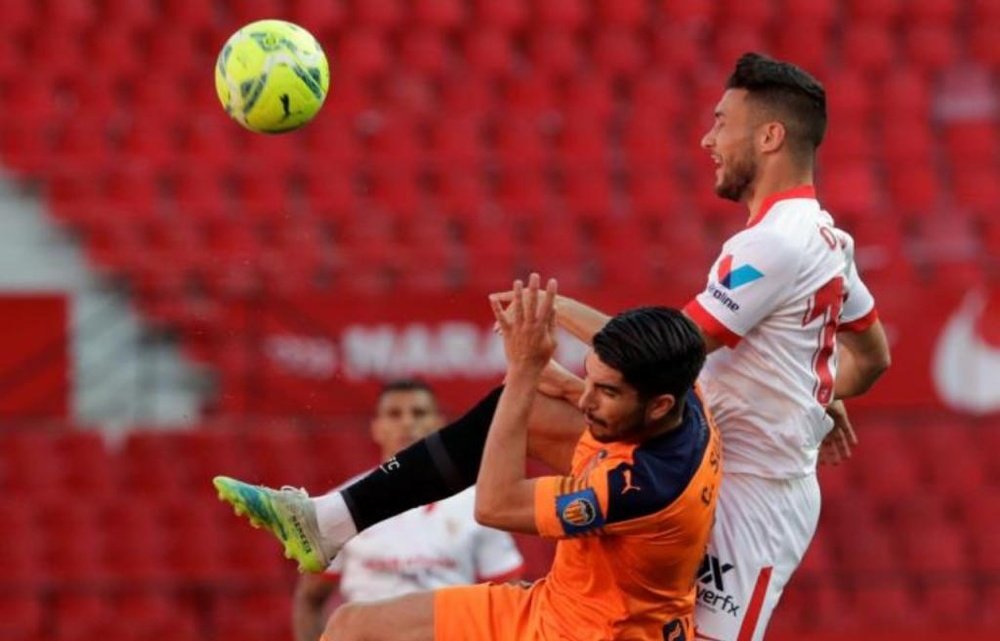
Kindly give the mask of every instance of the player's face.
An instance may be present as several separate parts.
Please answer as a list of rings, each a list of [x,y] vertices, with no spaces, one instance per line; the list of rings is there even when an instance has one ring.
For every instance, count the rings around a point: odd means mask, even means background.
[[[372,437],[381,448],[386,458],[405,448],[429,434],[441,426],[442,418],[439,413],[434,397],[426,390],[405,390],[385,393],[380,399],[375,417],[372,422]]]
[[[715,110],[712,128],[706,133],[701,142],[702,147],[708,152],[715,164],[715,191],[720,197],[737,202],[745,200],[749,194],[749,190],[757,176],[758,168],[753,140],[755,125],[752,121],[751,109],[747,99],[748,94],[746,90],[738,89],[729,89],[724,94]]]
[[[578,403],[579,408],[583,412],[588,429],[595,440],[602,442],[622,441],[637,435],[646,427],[645,412],[645,404],[641,402],[637,390],[624,381],[621,373],[602,362],[594,352],[590,352],[585,359],[585,390]]]

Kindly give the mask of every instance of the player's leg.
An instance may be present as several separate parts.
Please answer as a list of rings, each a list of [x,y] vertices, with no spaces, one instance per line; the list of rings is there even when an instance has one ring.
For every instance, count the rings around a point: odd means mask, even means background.
[[[283,542],[286,556],[298,560],[301,570],[321,571],[344,543],[359,531],[413,508],[446,498],[473,485],[477,477],[487,435],[502,387],[489,394],[457,421],[398,453],[395,457],[347,488],[312,499],[299,489],[287,488],[279,491],[247,484],[224,477],[217,477],[215,483],[221,498],[233,504],[238,514],[246,514],[255,526],[267,528]],[[564,401],[537,395],[529,424],[529,454],[561,471],[568,470],[574,445],[585,427],[579,409]]]
[[[434,593],[429,591],[416,593],[383,601],[364,604],[347,604],[338,608],[328,622],[321,638],[322,641],[384,641],[390,639],[397,641],[434,641]]]
[[[820,505],[818,485],[815,476],[789,480],[773,480],[738,474],[725,474],[720,491],[715,522],[707,554],[698,575],[695,618],[696,639],[715,641],[759,640],[764,638],[764,633],[785,586],[804,555],[815,531]]]

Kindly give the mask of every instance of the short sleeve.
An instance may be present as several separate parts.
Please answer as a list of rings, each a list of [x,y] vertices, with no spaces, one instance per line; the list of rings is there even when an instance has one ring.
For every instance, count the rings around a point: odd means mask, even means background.
[[[605,459],[583,477],[542,477],[535,485],[535,522],[540,535],[551,538],[562,538],[602,534],[637,533],[658,528],[656,522],[642,518],[663,510],[675,501],[688,485],[700,455],[691,456],[690,448],[655,457],[645,456],[638,451],[634,461],[619,459]],[[701,442],[695,446],[698,452],[702,452],[707,440],[707,432],[703,432],[699,438]]]
[[[843,234],[843,238],[847,252],[848,266],[846,277],[846,298],[842,309],[840,331],[862,332],[873,324],[878,318],[874,297],[860,277],[854,259],[854,247],[853,240],[847,234]]]
[[[524,561],[512,536],[505,532],[490,528],[480,527],[476,534],[474,555],[476,578],[481,581],[495,579],[516,572],[523,567]]]
[[[751,233],[735,237],[726,244],[721,255],[713,266],[705,289],[686,306],[684,311],[695,321],[706,335],[716,338],[729,347],[733,347],[762,320],[784,303],[796,279],[800,257],[786,239],[779,235],[755,230]]]

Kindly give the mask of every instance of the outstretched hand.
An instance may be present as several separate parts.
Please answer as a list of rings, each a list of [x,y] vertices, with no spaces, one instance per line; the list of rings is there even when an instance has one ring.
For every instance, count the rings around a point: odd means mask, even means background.
[[[508,308],[504,310],[503,303],[497,298],[491,296],[490,301],[499,330],[503,336],[509,372],[523,367],[541,372],[554,354],[556,346],[555,331],[555,300],[557,292],[557,281],[549,278],[543,293],[540,288],[540,276],[534,272],[529,278],[527,289],[520,279],[514,282],[512,299]]]

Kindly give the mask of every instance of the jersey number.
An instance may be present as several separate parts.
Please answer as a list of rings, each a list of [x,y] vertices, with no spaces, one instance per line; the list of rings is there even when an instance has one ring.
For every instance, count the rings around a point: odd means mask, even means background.
[[[835,339],[844,300],[842,277],[836,277],[818,290],[810,300],[803,318],[803,327],[808,326],[818,318],[823,318],[823,323],[820,330],[818,347],[812,358],[812,367],[816,377],[814,392],[817,399],[821,404],[826,405],[831,401],[834,385],[834,379],[831,362],[834,353]]]

